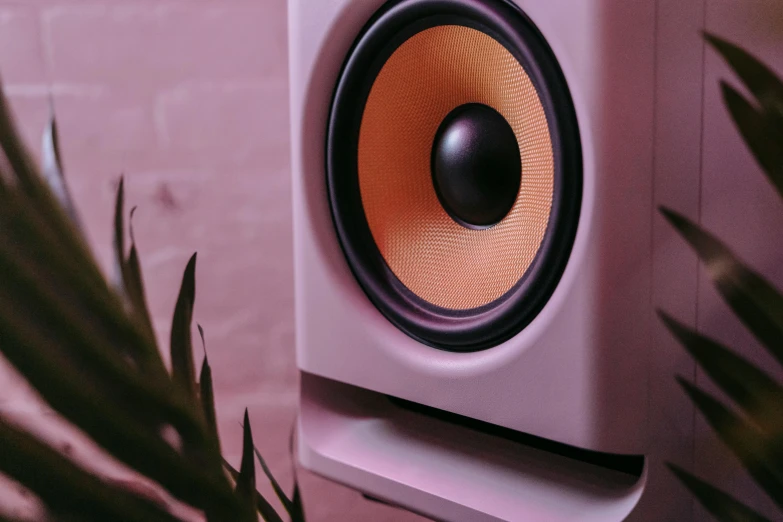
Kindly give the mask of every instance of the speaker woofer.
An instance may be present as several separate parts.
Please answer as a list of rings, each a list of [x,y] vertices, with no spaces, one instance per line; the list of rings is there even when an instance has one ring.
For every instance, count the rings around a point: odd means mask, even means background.
[[[358,37],[341,72],[332,103],[326,146],[326,171],[331,209],[338,237],[354,275],[375,306],[405,333],[431,346],[456,351],[473,351],[497,345],[522,330],[543,307],[562,275],[576,233],[582,193],[581,147],[574,109],[565,80],[550,49],[532,23],[514,6],[502,0],[394,0],[377,12]],[[453,119],[460,119],[454,131]]]

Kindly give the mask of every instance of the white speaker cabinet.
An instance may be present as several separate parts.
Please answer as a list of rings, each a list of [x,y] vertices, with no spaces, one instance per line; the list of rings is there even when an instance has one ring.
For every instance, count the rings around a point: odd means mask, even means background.
[[[696,219],[720,197],[728,197],[737,181],[727,177],[716,194],[719,181],[702,174],[702,157],[724,142],[738,155],[747,154],[730,130],[718,137],[703,125],[714,120],[728,121],[717,95],[717,81],[707,69],[718,67],[701,40],[699,29],[739,27],[750,9],[725,1],[515,0],[514,5],[532,22],[550,48],[570,92],[579,132],[582,158],[582,191],[577,230],[562,274],[548,299],[532,320],[510,339],[485,350],[461,353],[431,347],[406,334],[377,309],[352,273],[333,223],[326,172],[326,145],[332,99],[344,64],[363,28],[384,5],[384,0],[289,0],[289,35],[297,359],[302,379],[298,441],[299,459],[306,468],[379,499],[439,520],[621,521],[630,515],[641,498],[646,498],[632,516],[639,520],[690,520],[692,502],[661,464],[665,458],[689,465],[693,456],[693,410],[673,382],[676,371],[692,378],[693,364],[656,321],[656,306],[693,325],[700,292],[709,292],[707,279],[697,285],[697,259],[657,214],[657,205],[666,204]],[[395,0],[394,5],[430,2],[446,10],[450,4],[500,3],[505,0]],[[752,160],[743,156],[742,168],[757,174]],[[737,215],[742,210],[726,205],[726,214]],[[747,2],[755,8],[771,2]]]

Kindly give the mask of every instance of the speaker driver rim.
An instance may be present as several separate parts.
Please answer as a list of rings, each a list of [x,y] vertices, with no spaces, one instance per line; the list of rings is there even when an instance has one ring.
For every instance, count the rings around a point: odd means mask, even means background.
[[[563,74],[553,53],[538,30],[522,11],[505,0],[394,0],[385,4],[364,27],[355,41],[342,68],[332,99],[327,129],[326,150],[326,177],[331,214],[341,247],[351,270],[368,298],[388,320],[409,336],[429,346],[450,351],[469,352],[493,347],[516,335],[536,317],[553,293],[568,261],[578,225],[582,192],[581,142],[573,103]],[[363,209],[358,178],[358,145],[363,111],[373,84],[385,62],[405,41],[421,31],[442,25],[459,25],[477,29],[497,40],[518,60],[533,83],[545,112],[554,153],[554,194],[546,232],[536,255],[523,277],[502,297],[486,305],[466,310],[457,310],[436,306],[413,293],[391,271],[375,243]]]

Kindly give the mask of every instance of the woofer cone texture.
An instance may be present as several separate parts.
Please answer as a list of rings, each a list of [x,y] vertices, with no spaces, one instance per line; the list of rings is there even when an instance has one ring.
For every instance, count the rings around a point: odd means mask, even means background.
[[[540,312],[561,278],[576,234],[582,195],[582,157],[576,116],[566,82],[553,54],[534,25],[516,6],[503,0],[391,0],[376,13],[357,38],[342,69],[332,101],[326,139],[326,169],[329,200],[338,238],[353,274],[373,304],[403,332],[425,344],[450,351],[474,351],[493,347],[516,335]],[[485,105],[505,118],[518,141],[522,176],[505,179],[522,179],[513,206],[482,213],[455,212],[467,217],[490,215],[476,227],[461,221],[436,187],[438,177],[433,171],[439,130],[449,114],[461,106]],[[492,202],[507,197],[507,188],[498,195],[490,192]]]

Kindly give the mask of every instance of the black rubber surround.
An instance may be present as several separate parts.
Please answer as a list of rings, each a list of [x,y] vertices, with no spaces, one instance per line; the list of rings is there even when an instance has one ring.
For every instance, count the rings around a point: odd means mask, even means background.
[[[355,41],[341,72],[333,97],[326,138],[326,166],[327,184],[333,220],[344,253],[354,275],[369,298],[386,317],[406,334],[427,345],[451,351],[465,352],[486,349],[502,343],[518,333],[538,314],[556,287],[569,257],[578,224],[582,193],[582,160],[579,131],[571,98],[563,75],[552,52],[532,22],[514,5],[504,0],[391,0],[375,13]],[[374,241],[364,214],[358,180],[358,148],[359,132],[365,104],[376,76],[391,54],[410,37],[426,29],[441,25],[460,25],[480,30],[502,43],[522,65],[538,91],[549,125],[554,154],[554,197],[548,227],[538,254],[521,280],[502,297],[484,306],[468,310],[452,310],[436,306],[415,295],[400,282],[385,262]]]

